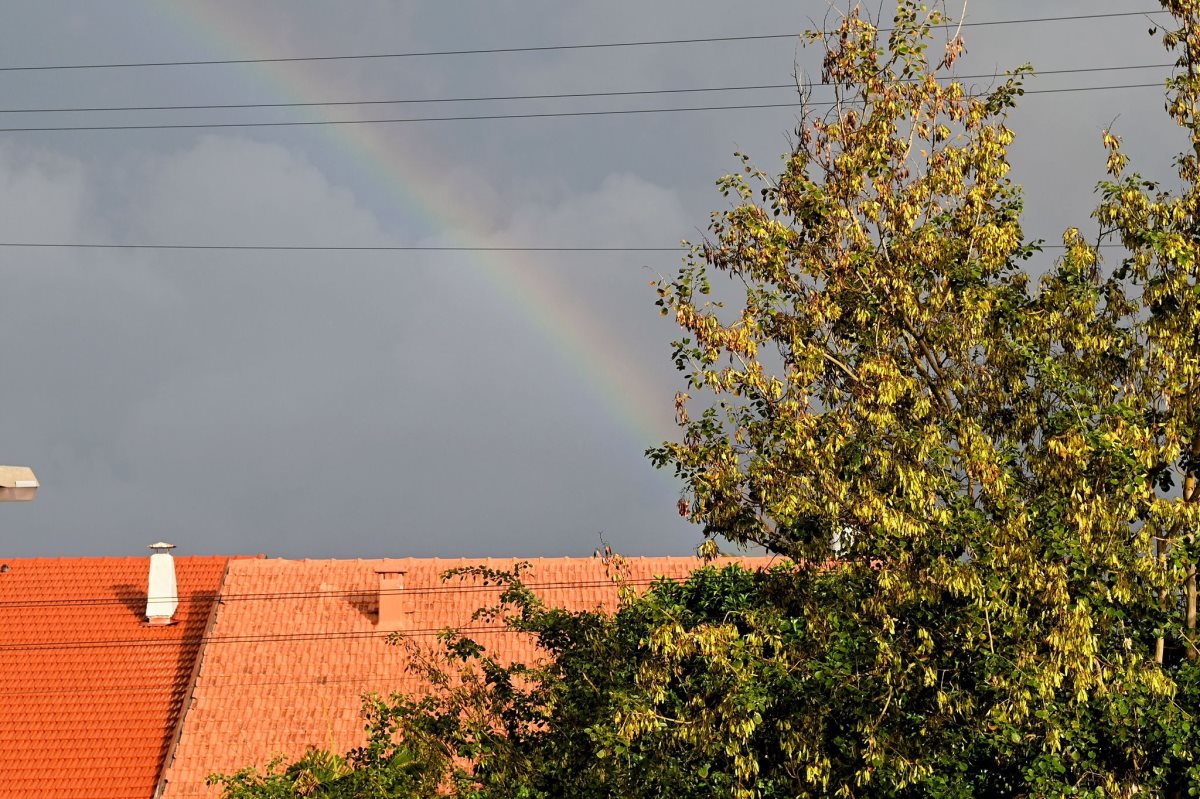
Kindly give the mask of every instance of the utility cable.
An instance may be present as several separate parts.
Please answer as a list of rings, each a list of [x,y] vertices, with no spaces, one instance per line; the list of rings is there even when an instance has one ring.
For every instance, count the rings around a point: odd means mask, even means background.
[[[370,587],[329,590],[282,592],[208,593],[187,597],[143,597],[139,595],[121,598],[115,597],[61,598],[41,600],[0,601],[0,612],[17,609],[127,605],[133,600],[140,604],[144,601],[168,601],[176,598],[180,604],[197,603],[210,604],[215,601],[223,603],[250,601],[336,598],[359,599],[383,595],[421,595],[480,593],[493,593],[505,590],[505,586],[494,583],[490,585],[457,585],[449,584],[411,588],[379,589]],[[523,588],[547,590],[555,589],[612,587],[619,585],[653,585],[659,578],[640,578],[617,582],[607,579],[581,580],[577,581],[521,582]]]
[[[0,133],[125,131],[130,130],[180,130],[246,128],[276,128],[351,125],[402,124],[491,120],[590,117],[791,108],[831,107],[838,104],[834,101],[804,102],[794,100],[787,102],[754,104],[643,108],[639,109],[609,109],[557,112],[538,112],[360,119],[177,123],[53,126],[0,127]],[[1050,94],[1143,88],[1163,88],[1163,83],[1149,83],[1029,90],[1023,90],[1022,95]]]
[[[286,685],[334,685],[354,683],[389,682],[405,682],[404,678],[391,675],[369,675],[353,677],[336,677],[322,676],[313,678],[286,680],[263,680],[247,681],[206,679],[196,690],[203,690],[214,688],[253,688]],[[185,687],[173,682],[167,685],[153,686],[142,685],[134,687],[123,685],[119,687],[114,686],[86,688],[73,687],[69,688],[7,691],[0,689],[0,697],[80,695],[96,696],[124,694],[155,694],[178,691],[183,692]]]
[[[685,247],[620,246],[481,246],[333,245],[233,244],[131,244],[97,243],[5,242],[0,242],[0,248],[26,248],[128,250],[229,250],[272,251],[359,252],[535,252],[558,253],[670,252],[687,252]]]
[[[8,652],[57,651],[71,651],[110,648],[116,647],[128,650],[146,647],[175,647],[199,645],[246,643],[289,643],[315,641],[384,638],[400,633],[404,637],[425,637],[442,635],[448,630],[465,634],[506,632],[514,634],[520,633],[504,625],[455,627],[451,624],[436,628],[420,628],[409,631],[382,631],[378,630],[302,633],[223,635],[175,638],[94,640],[61,642],[0,644],[0,654]]]
[[[366,60],[501,54],[604,49],[775,40],[796,38],[800,33],[792,33],[664,39],[514,47],[481,48],[338,55],[156,61],[99,63],[0,66],[0,72],[76,70],[228,65]],[[933,26],[937,29],[949,29],[1077,21],[1160,15],[1168,12],[1160,8],[1143,11],[1117,12],[978,21],[966,21]],[[889,32],[893,28],[881,27],[878,32]]]
[[[271,251],[300,252],[509,252],[532,253],[688,253],[689,247],[617,246],[590,247],[584,246],[409,246],[301,245],[263,244],[149,244],[145,243],[127,244],[72,242],[0,242],[0,248],[128,250]],[[1038,243],[1040,249],[1063,249],[1064,245],[1058,244]],[[1121,244],[1100,244],[1100,249],[1119,248]]]
[[[568,92],[558,93],[359,100],[337,100],[281,102],[150,105],[0,108],[1,114],[171,111],[294,108],[453,103],[589,98],[704,93],[714,93],[788,89],[793,91],[798,87],[794,83],[786,83],[680,88]],[[1034,77],[1057,75],[1172,68],[1173,64],[1153,64],[1061,69],[1035,71]],[[978,74],[949,76],[953,81],[994,79],[1005,77],[1004,73]],[[816,87],[831,86],[832,82],[813,82],[805,85]]]

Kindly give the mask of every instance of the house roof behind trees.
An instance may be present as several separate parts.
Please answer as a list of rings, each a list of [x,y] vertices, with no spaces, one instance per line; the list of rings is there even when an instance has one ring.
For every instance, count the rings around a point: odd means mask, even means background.
[[[431,641],[438,630],[468,625],[475,609],[495,602],[498,589],[475,580],[442,582],[441,575],[447,570],[475,565],[510,571],[518,561],[512,559],[454,560],[424,559],[374,560],[246,560],[232,561],[179,740],[165,773],[165,799],[219,796],[219,790],[204,783],[212,771],[229,773],[248,766],[264,767],[277,754],[294,761],[311,745],[343,753],[366,740],[359,699],[364,693],[419,692],[424,686],[410,669],[408,650],[385,640],[392,628]],[[532,559],[522,579],[546,604],[576,610],[615,609],[619,595],[603,559]],[[657,576],[683,578],[700,565],[696,558],[629,558],[626,579],[641,590]],[[530,639],[497,630],[478,629],[479,640],[510,659],[529,659],[536,655]],[[750,566],[766,566],[768,558],[736,559]]]

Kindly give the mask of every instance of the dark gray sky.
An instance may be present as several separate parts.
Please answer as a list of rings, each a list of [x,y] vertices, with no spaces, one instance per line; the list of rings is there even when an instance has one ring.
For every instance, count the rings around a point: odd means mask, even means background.
[[[10,556],[140,553],[151,540],[174,541],[180,554],[256,552],[292,557],[587,555],[603,536],[627,554],[680,554],[697,544],[699,533],[675,515],[676,483],[644,460],[643,449],[672,434],[672,397],[681,382],[668,361],[673,326],[656,315],[648,281],[678,264],[675,254],[534,254],[180,252],[0,249],[1,462],[33,465],[44,485],[35,502],[0,507],[1,551]],[[724,207],[712,184],[742,150],[773,172],[796,114],[790,108],[717,112],[310,128],[0,133],[0,241],[356,245],[670,245],[697,238],[711,210]],[[0,33],[4,65],[201,60],[440,50],[775,33],[808,28],[827,13],[824,2],[552,2],[212,0],[194,2],[11,0]],[[794,64],[815,71],[820,57],[787,39],[737,43],[269,65],[0,72],[0,106],[7,108],[390,99],[704,87],[788,82]],[[1098,132],[1115,118],[1141,170],[1163,176],[1183,140],[1163,114],[1161,89],[1029,95],[1015,116],[1014,177],[1027,186],[1026,231],[1055,242],[1066,225],[1086,226],[1103,161]],[[968,28],[963,74],[988,73],[1029,61],[1042,70],[1162,64],[1169,60],[1142,18]],[[3,114],[3,126],[367,118],[786,102],[790,92],[763,92],[300,110]],[[1151,0],[971,0],[967,19],[979,21],[1149,9]],[[1039,77],[1030,89],[1156,82],[1165,69]]]

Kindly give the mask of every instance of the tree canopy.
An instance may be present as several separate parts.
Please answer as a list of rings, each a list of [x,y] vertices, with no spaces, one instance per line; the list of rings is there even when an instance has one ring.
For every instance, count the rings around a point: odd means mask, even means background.
[[[731,206],[713,215],[709,235],[674,278],[658,282],[658,304],[683,330],[672,357],[688,384],[675,400],[681,435],[648,453],[657,466],[674,469],[685,487],[679,510],[715,541],[759,545],[787,560],[770,573],[702,570],[684,584],[661,583],[641,598],[630,594],[615,616],[544,609],[514,574],[493,576],[510,587],[495,614],[542,643],[547,663],[504,665],[476,641],[447,633],[441,694],[424,700],[394,699],[388,740],[419,742],[446,784],[464,796],[974,797],[1183,795],[1200,793],[1196,562],[1200,453],[1200,0],[1162,0],[1173,21],[1159,32],[1178,65],[1167,85],[1167,111],[1189,137],[1170,185],[1135,174],[1115,132],[1104,131],[1105,172],[1091,240],[1075,227],[1063,233],[1061,257],[1036,281],[1026,267],[1045,248],[1023,234],[1021,190],[1009,180],[1010,114],[1029,69],[1017,67],[984,92],[969,91],[952,71],[965,46],[941,11],[899,0],[893,25],[884,30],[855,10],[808,40],[825,48],[822,79],[837,96],[827,113],[807,105],[778,176],[750,166],[718,181]]]

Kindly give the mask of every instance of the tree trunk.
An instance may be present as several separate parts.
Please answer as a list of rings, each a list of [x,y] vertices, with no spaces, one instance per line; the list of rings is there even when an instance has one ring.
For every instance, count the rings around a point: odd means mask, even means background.
[[[1187,632],[1187,658],[1193,661],[1197,659],[1198,652],[1195,640],[1195,633],[1197,625],[1197,571],[1194,565],[1188,569],[1185,586],[1186,596],[1185,624]]]

